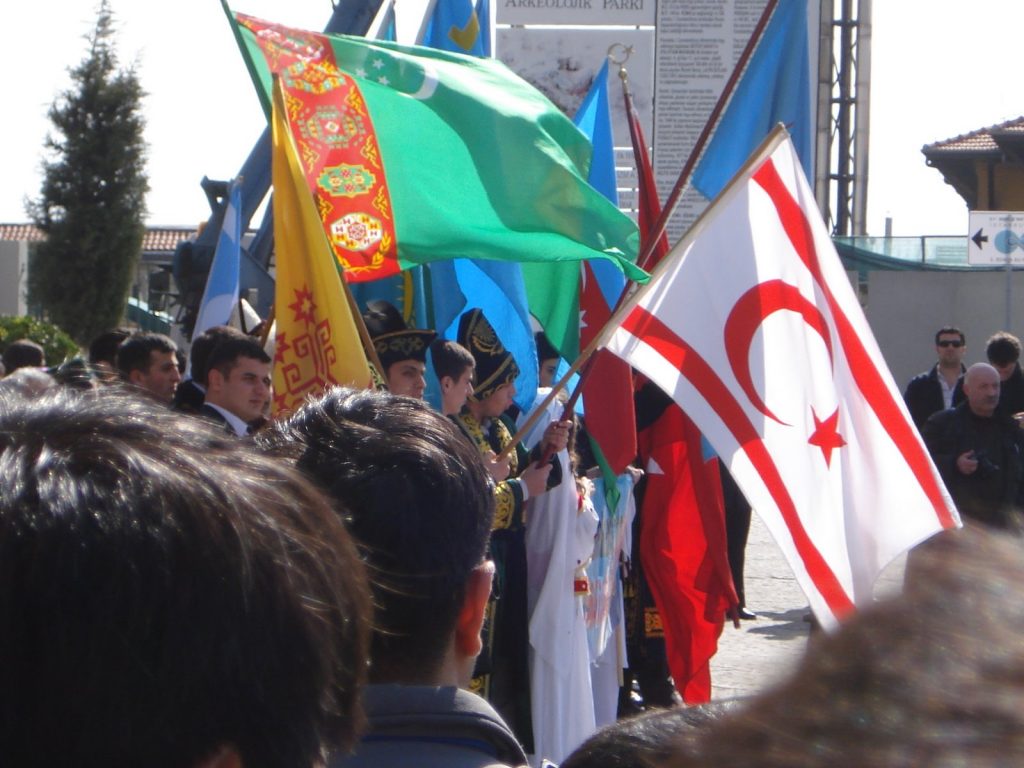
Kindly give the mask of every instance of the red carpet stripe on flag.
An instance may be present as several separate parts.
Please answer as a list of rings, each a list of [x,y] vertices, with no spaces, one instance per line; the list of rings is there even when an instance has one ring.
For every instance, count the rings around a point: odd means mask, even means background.
[[[932,471],[929,458],[923,446],[886,386],[873,360],[863,345],[850,320],[840,308],[822,274],[809,223],[804,212],[781,179],[773,162],[769,159],[752,177],[763,188],[776,208],[780,221],[793,247],[814,278],[825,297],[835,321],[837,332],[855,380],[866,401],[902,455],[929,499],[942,526],[946,528],[954,527],[955,523]]]
[[[794,503],[776,466],[757,431],[725,384],[695,350],[656,317],[638,305],[623,323],[622,328],[653,349],[691,382],[724,423],[759,473],[780,512],[805,567],[815,586],[835,616],[841,619],[853,610],[853,604],[834,573],[809,537],[800,520]]]

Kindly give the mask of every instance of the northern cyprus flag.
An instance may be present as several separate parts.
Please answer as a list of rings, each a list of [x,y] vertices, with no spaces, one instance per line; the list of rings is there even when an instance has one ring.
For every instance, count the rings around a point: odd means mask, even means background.
[[[906,410],[819,214],[789,136],[780,126],[654,272],[651,280],[613,318],[604,334],[608,348],[648,376],[677,401],[711,443],[781,547],[821,624],[829,629],[859,604],[871,602],[876,577],[893,558],[936,532],[960,525],[955,508]]]

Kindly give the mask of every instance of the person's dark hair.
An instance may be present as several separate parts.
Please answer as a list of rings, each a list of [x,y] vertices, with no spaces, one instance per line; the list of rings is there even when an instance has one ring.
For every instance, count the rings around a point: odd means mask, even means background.
[[[201,384],[206,385],[207,381],[208,362],[210,354],[219,343],[230,338],[246,338],[246,335],[234,327],[225,325],[218,325],[209,328],[193,340],[189,353],[191,378]]]
[[[560,768],[652,768],[671,755],[676,742],[682,732],[705,727],[736,707],[738,700],[724,700],[699,705],[653,711],[641,715],[620,720],[599,730],[580,745],[560,764]]]
[[[261,345],[258,339],[244,335],[224,337],[211,350],[206,362],[204,382],[208,381],[210,370],[218,370],[226,379],[230,374],[231,370],[235,367],[239,358],[248,358],[257,360],[264,363],[268,363],[272,361]]]
[[[541,364],[546,360],[560,358],[560,354],[543,332],[539,330],[534,336],[538,359],[538,363]]]
[[[178,347],[169,337],[163,334],[147,332],[139,332],[131,335],[118,347],[116,361],[118,370],[126,381],[132,370],[147,371],[151,364],[151,352],[169,353],[176,353]]]
[[[436,375],[439,381],[447,376],[457,381],[467,370],[475,367],[475,361],[471,353],[459,343],[446,339],[438,338],[431,343],[430,350],[431,358]]]
[[[493,517],[493,493],[488,474],[476,449],[458,431],[454,424],[421,400],[359,390],[337,388],[303,406],[284,423],[272,428],[263,438],[271,450],[290,456],[298,467],[331,493],[347,520],[368,565],[376,610],[371,658],[371,681],[416,683],[435,674],[450,643],[471,571],[483,561]]]
[[[44,365],[45,359],[45,354],[42,346],[28,339],[19,339],[8,344],[3,353],[2,360],[7,376],[20,368],[29,367],[40,367]]]
[[[990,336],[986,343],[986,357],[991,364],[1001,366],[1015,362],[1019,359],[1021,352],[1021,343],[1017,337],[1005,331],[1001,331]]]
[[[81,358],[76,357],[64,362],[49,372],[60,385],[89,391],[100,385],[93,370],[87,362]]]
[[[237,749],[245,766],[311,766],[326,749],[352,744],[361,715],[358,689],[364,679],[369,604],[364,572],[350,538],[324,497],[292,470],[229,439],[199,420],[183,418],[135,396],[104,389],[86,395],[67,390],[32,401],[0,401],[0,602],[0,764],[189,767],[226,744]]]
[[[955,334],[959,336],[961,344],[966,344],[966,336],[960,328],[953,326],[944,326],[937,331],[935,335],[935,344],[938,345],[941,336],[946,335],[951,335]]]
[[[115,328],[104,332],[95,337],[90,343],[88,351],[88,361],[91,366],[101,362],[108,364],[113,371],[117,366],[117,355],[120,345],[132,334],[127,328]]]
[[[908,566],[904,593],[895,599],[862,610],[832,635],[813,641],[803,662],[791,680],[696,733],[684,734],[672,759],[663,764],[680,768],[732,768],[754,765],[764,768],[834,768],[839,765],[890,768],[909,766],[967,766],[983,768],[1024,764],[1024,602],[1020,598],[1020,585],[1024,579],[1024,555],[1021,538],[978,528],[941,534],[914,556]]]

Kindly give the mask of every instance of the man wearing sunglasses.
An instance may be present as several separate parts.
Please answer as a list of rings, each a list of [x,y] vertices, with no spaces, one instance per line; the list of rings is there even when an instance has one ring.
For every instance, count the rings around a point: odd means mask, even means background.
[[[962,361],[966,350],[965,336],[959,328],[948,326],[938,330],[935,335],[937,362],[931,369],[916,376],[909,383],[904,394],[905,401],[915,425],[920,429],[933,413],[953,407],[953,394],[958,381],[965,371]]]

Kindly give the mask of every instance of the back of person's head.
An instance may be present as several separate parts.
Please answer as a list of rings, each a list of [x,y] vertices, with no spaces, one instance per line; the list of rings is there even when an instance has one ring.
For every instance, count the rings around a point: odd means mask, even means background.
[[[177,353],[177,346],[168,336],[159,333],[145,332],[138,332],[125,339],[118,348],[116,357],[117,367],[123,378],[127,380],[132,370],[146,371],[151,366],[151,352],[170,353]]]
[[[49,372],[58,384],[68,387],[85,390],[91,390],[101,385],[93,369],[83,358],[77,357],[66,361]]]
[[[337,388],[301,408],[266,438],[275,450],[295,458],[297,466],[330,492],[347,519],[369,567],[376,611],[371,658],[371,681],[412,683],[429,681],[444,659],[462,606],[468,577],[483,562],[493,516],[493,491],[480,455],[451,422],[420,400],[377,393]]]
[[[84,394],[66,390],[32,401],[0,400],[0,609],[0,764],[29,766],[82,765],[172,767],[194,766],[224,750],[235,750],[244,766],[312,766],[326,749],[351,744],[361,714],[358,688],[364,678],[368,597],[364,573],[351,540],[324,497],[297,473],[226,438],[200,421],[178,417],[158,405],[110,389]]]
[[[656,766],[671,755],[680,734],[686,731],[705,727],[737,706],[737,700],[726,700],[691,706],[653,711],[620,720],[597,731],[560,763],[560,768],[646,768]]]
[[[1017,337],[1005,331],[1000,331],[988,338],[986,345],[986,356],[989,362],[998,366],[1004,366],[1017,361],[1021,353],[1021,343]]]
[[[247,338],[240,330],[231,326],[223,325],[209,327],[193,341],[189,353],[191,378],[204,386],[207,382],[208,360],[213,349],[222,341],[233,338]]]
[[[227,335],[216,343],[211,350],[206,360],[204,382],[208,382],[210,371],[217,370],[223,377],[227,378],[239,359],[244,357],[257,360],[264,363],[270,363],[271,359],[263,348],[258,339],[238,333],[239,335]]]
[[[45,353],[42,346],[28,339],[19,339],[8,344],[3,353],[2,358],[6,376],[21,368],[30,367],[41,367],[45,365]]]
[[[112,370],[116,370],[117,364],[117,354],[119,346],[132,334],[127,328],[115,328],[110,330],[102,332],[91,341],[88,350],[88,364],[95,366],[101,363],[106,364]]]
[[[431,359],[438,380],[449,377],[456,381],[468,370],[475,366],[475,361],[472,354],[467,349],[457,342],[441,338],[433,340],[430,346]]]
[[[830,637],[811,642],[807,656],[791,680],[696,734],[685,735],[669,765],[683,767],[835,768],[839,766],[901,767],[910,766],[991,768],[1024,764],[1024,605],[1019,592],[1024,578],[1024,554],[1019,537],[976,529],[943,534],[911,557],[903,595],[861,611]]]
[[[18,370],[0,380],[0,395],[5,394],[12,397],[29,398],[35,398],[50,389],[56,387],[58,383],[54,377],[44,369],[31,367],[17,369]]]

